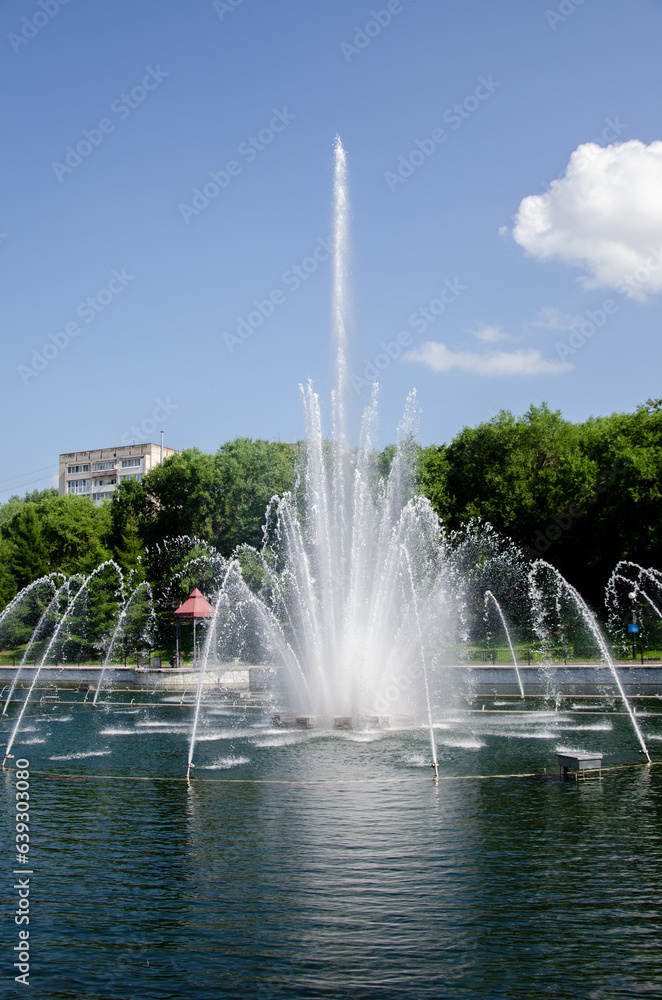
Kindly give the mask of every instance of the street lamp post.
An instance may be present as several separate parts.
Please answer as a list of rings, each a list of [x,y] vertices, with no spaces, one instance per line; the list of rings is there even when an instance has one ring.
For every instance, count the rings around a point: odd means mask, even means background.
[[[628,630],[631,634],[632,638],[632,659],[636,661],[636,635],[638,631],[638,627],[636,611],[636,593],[633,591],[628,594],[629,599],[632,601],[632,611],[631,609],[632,620]]]
[[[641,638],[640,625],[637,616],[636,591],[632,591],[627,595],[632,602],[632,621],[628,626],[628,630],[632,636],[632,659],[636,661],[637,653],[637,635],[639,635],[639,642],[642,664],[644,661],[644,653],[643,642]]]

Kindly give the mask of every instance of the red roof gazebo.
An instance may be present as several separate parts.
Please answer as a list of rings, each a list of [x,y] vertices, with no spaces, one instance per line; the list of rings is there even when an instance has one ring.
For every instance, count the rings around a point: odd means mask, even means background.
[[[193,620],[193,638],[194,660],[196,652],[196,623],[198,619],[213,617],[216,610],[206,600],[196,587],[191,593],[187,599],[174,613],[176,624],[176,666],[180,666],[180,621],[185,620]]]

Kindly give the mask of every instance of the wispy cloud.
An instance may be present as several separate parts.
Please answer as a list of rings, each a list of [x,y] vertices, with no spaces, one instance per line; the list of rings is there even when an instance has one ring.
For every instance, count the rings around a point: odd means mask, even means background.
[[[439,373],[446,373],[455,370],[483,377],[531,376],[540,375],[556,375],[570,370],[574,367],[570,364],[546,360],[537,349],[508,351],[496,350],[480,354],[462,350],[454,351],[442,343],[428,341],[419,348],[414,349],[406,354],[404,360],[421,363]]]
[[[585,320],[585,316],[565,314],[557,307],[542,307],[536,314],[536,318],[528,322],[529,326],[558,331],[567,331],[576,327]]]
[[[497,326],[485,326],[477,330],[472,331],[474,335],[479,340],[484,343],[495,343],[512,340],[513,338],[504,332]]]

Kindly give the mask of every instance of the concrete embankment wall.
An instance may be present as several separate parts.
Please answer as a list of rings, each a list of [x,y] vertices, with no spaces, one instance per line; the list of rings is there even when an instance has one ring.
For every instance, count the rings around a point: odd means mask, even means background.
[[[180,691],[197,689],[200,676],[199,668],[188,667],[174,668],[148,668],[118,665],[112,665],[105,668],[103,686],[133,686],[150,689]],[[232,690],[262,690],[265,685],[265,677],[269,670],[261,665],[217,664],[213,669],[204,672],[203,688],[226,688]],[[40,687],[56,686],[75,686],[86,683],[96,688],[103,666],[96,664],[46,666],[41,667],[38,683]],[[0,666],[0,687],[10,684],[20,668],[12,666]],[[31,665],[22,668],[20,678],[26,684],[31,684],[37,668]]]
[[[554,693],[583,694],[601,693],[616,690],[612,673],[606,664],[575,663],[565,664],[519,666],[519,671],[525,694],[547,696]],[[106,668],[104,686],[134,686],[151,690],[190,691],[196,689],[199,681],[199,670],[188,666],[177,668],[149,668],[114,665]],[[520,691],[516,673],[512,665],[462,664],[443,667],[442,672],[450,686],[464,688],[477,695],[518,695]],[[231,690],[248,690],[258,692],[268,689],[276,672],[265,665],[218,664],[204,674],[203,685],[204,689],[225,688]],[[662,664],[628,664],[617,664],[618,675],[627,695],[662,696]],[[62,666],[47,665],[41,668],[39,686],[76,686],[85,682],[96,688],[102,668],[98,663]],[[0,666],[0,689],[12,681],[19,667]],[[25,666],[21,673],[22,682],[30,684],[34,676],[35,666]]]
[[[616,689],[612,672],[606,663],[573,663],[575,664],[525,665],[518,667],[525,693],[532,695],[547,695],[557,692],[584,694],[598,693]],[[468,681],[476,694],[519,694],[520,690],[515,669],[512,665],[462,665],[445,668],[459,681]],[[642,664],[629,663],[616,665],[620,681],[627,695],[662,695],[662,664]]]

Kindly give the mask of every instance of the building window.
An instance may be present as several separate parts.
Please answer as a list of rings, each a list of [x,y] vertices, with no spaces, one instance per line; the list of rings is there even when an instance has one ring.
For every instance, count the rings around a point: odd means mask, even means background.
[[[99,492],[91,494],[93,501],[101,501],[110,498],[112,494],[108,492]]]
[[[88,472],[90,471],[90,467],[89,463],[84,465],[76,465],[68,466],[67,470],[68,474],[76,474]]]
[[[105,479],[101,478],[94,483],[98,487],[108,486],[112,486],[116,485],[116,478],[109,478]]]
[[[68,494],[85,494],[89,493],[90,487],[90,479],[80,479],[76,480],[68,481]]]
[[[137,474],[130,474],[120,475],[120,483],[126,481],[134,481],[141,482],[143,478],[142,472]]]
[[[106,461],[102,462],[98,462],[94,463],[92,467],[93,471],[103,471],[115,468],[115,461]]]
[[[124,468],[141,467],[142,458],[129,458],[121,461],[121,467]]]

